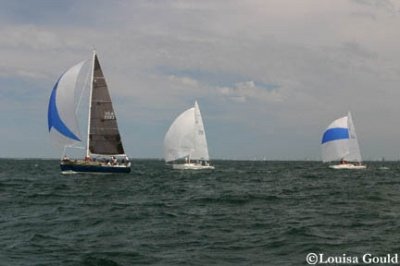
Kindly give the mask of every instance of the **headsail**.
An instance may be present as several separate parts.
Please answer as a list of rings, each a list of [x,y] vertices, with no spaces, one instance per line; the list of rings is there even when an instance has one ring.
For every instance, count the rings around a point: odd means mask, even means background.
[[[81,139],[75,112],[76,112],[76,107],[75,96],[77,80],[83,65],[86,62],[80,62],[69,69],[59,78],[52,91],[49,102],[48,111],[48,127],[51,138],[58,144],[62,145],[62,146],[71,144],[82,141]]]
[[[88,149],[92,154],[111,155],[124,154],[124,151],[120,135],[118,128],[117,121],[104,75],[103,74],[97,55],[94,55],[93,75],[90,108],[90,122],[88,144]]]

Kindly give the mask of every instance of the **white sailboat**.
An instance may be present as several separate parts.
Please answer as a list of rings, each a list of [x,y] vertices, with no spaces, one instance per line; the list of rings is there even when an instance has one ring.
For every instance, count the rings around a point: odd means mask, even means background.
[[[324,132],[321,143],[322,153],[322,161],[325,162],[340,161],[340,163],[335,165],[331,165],[328,167],[335,169],[365,169],[367,165],[362,165],[362,160],[356,133],[350,111],[348,115],[335,120],[328,127]]]
[[[202,118],[197,101],[196,101],[193,107],[188,109],[179,115],[171,125],[164,138],[164,158],[167,163],[172,163],[172,168],[182,170],[189,169],[193,170],[214,169],[214,166],[210,165],[209,160],[209,156],[207,142]]]
[[[65,153],[67,148],[80,147],[81,139],[76,115],[78,106],[76,94],[78,77],[85,62],[82,62],[68,69],[57,81],[52,91],[49,102],[48,113],[48,127],[51,138],[57,143],[64,147],[64,154],[60,164],[62,173],[75,173],[79,172],[92,173],[129,173],[131,164],[127,156],[124,151],[111,99],[105,79],[96,53],[93,52],[89,89],[89,101],[88,125],[86,145],[86,157],[82,160],[73,160],[67,157]]]

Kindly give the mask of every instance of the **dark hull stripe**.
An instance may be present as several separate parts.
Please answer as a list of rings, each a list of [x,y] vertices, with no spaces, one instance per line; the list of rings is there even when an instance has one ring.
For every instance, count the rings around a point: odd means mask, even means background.
[[[131,169],[130,167],[112,167],[108,166],[90,165],[85,165],[79,164],[81,165],[67,164],[60,164],[61,170],[64,172],[71,171],[79,173],[130,173]]]

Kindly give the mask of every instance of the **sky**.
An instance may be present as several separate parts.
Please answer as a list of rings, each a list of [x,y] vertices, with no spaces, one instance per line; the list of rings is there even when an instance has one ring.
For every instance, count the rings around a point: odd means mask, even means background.
[[[83,60],[90,58],[93,47],[97,51],[110,91],[126,153],[133,158],[162,158],[164,135],[175,118],[197,100],[203,117],[211,159],[320,160],[320,144],[323,131],[334,120],[351,112],[360,144],[361,153],[364,160],[400,160],[400,2],[388,0],[197,0],[85,0],[49,1],[0,0],[0,157],[25,158],[60,158],[60,151],[52,146],[48,133],[47,120],[48,99],[55,82],[66,69]]]

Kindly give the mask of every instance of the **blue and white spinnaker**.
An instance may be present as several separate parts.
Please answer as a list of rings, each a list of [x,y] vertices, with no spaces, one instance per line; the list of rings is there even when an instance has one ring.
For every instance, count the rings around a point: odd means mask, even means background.
[[[361,162],[361,156],[357,138],[351,116],[350,111],[348,115],[338,119],[332,122],[324,132],[322,139],[321,145],[322,151],[322,162],[328,162],[338,160],[342,160],[350,162]]]
[[[80,72],[85,62],[83,61],[67,70],[57,81],[53,89],[49,100],[48,113],[48,129],[51,137],[55,142],[57,144],[64,146],[73,144],[81,141],[81,139],[76,116],[76,96],[75,98],[77,80]]]

